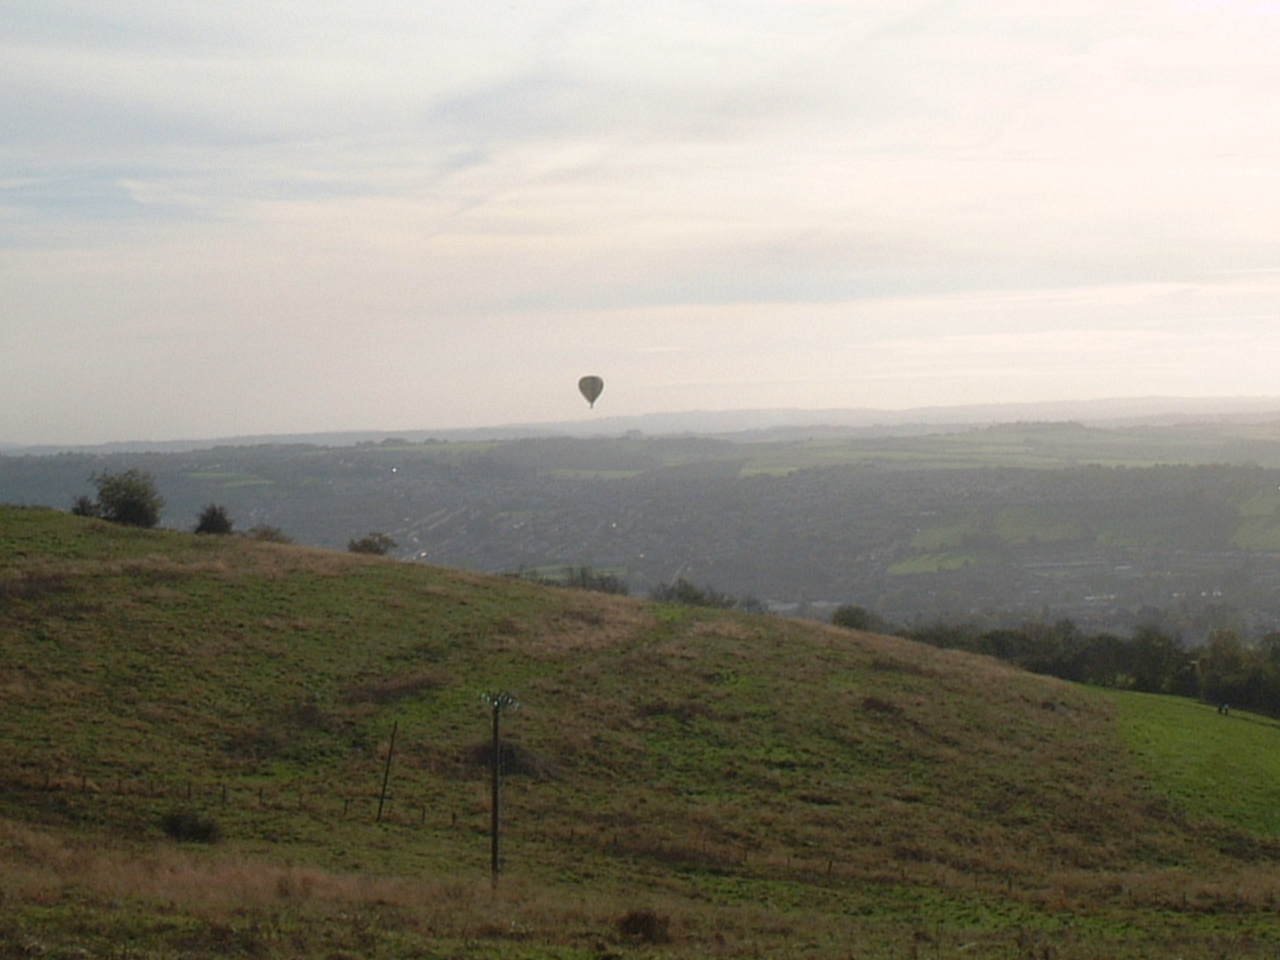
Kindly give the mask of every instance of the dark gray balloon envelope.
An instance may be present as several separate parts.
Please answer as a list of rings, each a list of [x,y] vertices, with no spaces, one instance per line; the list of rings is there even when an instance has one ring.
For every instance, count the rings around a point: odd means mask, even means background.
[[[588,401],[592,409],[596,400],[602,393],[604,386],[602,378],[593,375],[582,377],[579,381],[578,386],[581,393]]]

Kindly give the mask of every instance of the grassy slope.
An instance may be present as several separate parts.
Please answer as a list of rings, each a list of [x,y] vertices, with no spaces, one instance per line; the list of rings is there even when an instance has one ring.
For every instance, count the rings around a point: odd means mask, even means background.
[[[1051,937],[1059,956],[1154,956],[1176,941],[1184,956],[1275,952],[1269,918],[1280,876],[1268,863],[1275,822],[1214,804],[1205,778],[1151,785],[1163,765],[1133,763],[1110,698],[982,660],[878,637],[774,619],[664,607],[344,554],[167,532],[130,531],[53,512],[0,508],[0,786],[0,942],[35,944],[52,956],[129,941],[139,956],[177,957],[198,943],[208,956],[593,956],[634,949],[612,926],[618,913],[651,906],[672,920],[670,955],[900,956],[925,944],[938,955],[1026,956]],[[506,719],[518,769],[505,789],[507,878],[497,899],[486,892],[488,796],[482,753],[489,722],[480,692],[510,689],[523,705]],[[1154,759],[1180,725],[1165,702],[1123,701],[1124,730]],[[226,839],[213,849],[178,847],[162,837],[161,816],[183,806],[217,819]],[[389,809],[375,824],[376,798],[393,722],[399,725]]]
[[[1260,836],[1280,840],[1280,807],[1276,802],[1276,786],[1280,781],[1280,751],[1276,750],[1280,720],[1236,711],[1224,716],[1217,713],[1215,707],[1183,699],[1136,693],[1117,694],[1123,738],[1132,745],[1146,774],[1171,798],[1198,817],[1221,819]]]

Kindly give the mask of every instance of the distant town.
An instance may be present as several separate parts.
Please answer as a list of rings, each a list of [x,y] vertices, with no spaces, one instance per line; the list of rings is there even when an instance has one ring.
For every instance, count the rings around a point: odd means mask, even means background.
[[[1125,630],[1144,623],[1196,641],[1217,628],[1254,636],[1280,628],[1280,421],[1242,415],[1233,420],[1092,424],[1069,422],[884,427],[789,427],[716,435],[651,435],[635,430],[610,437],[533,436],[482,440],[388,437],[351,443],[269,442],[180,450],[105,450],[0,456],[0,501],[68,508],[95,471],[138,467],[152,475],[167,502],[162,525],[190,530],[203,506],[221,505],[240,530],[268,524],[297,542],[338,549],[372,530],[390,537],[402,559],[487,572],[550,575],[567,566],[589,566],[615,577],[636,596],[679,579],[759,602],[777,613],[824,618],[838,605],[857,602],[893,624],[909,626],[947,618],[990,624],[1067,618],[1090,630]]]

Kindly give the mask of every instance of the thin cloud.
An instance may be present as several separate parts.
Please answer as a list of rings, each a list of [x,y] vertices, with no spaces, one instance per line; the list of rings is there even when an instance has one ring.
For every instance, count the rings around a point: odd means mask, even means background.
[[[611,369],[609,403],[634,408],[945,404],[1068,392],[1075,396],[1271,388],[1279,293],[1270,272],[1280,269],[1280,89],[1274,62],[1280,31],[1274,3],[1085,0],[1069,5],[813,0],[567,2],[507,6],[239,0],[193,6],[150,0],[110,7],[90,0],[10,0],[0,50],[0,215],[2,439],[45,440],[325,429],[432,418],[431,425],[555,418],[559,387],[587,369]],[[875,360],[871,381],[839,374]],[[491,390],[461,390],[460,372]],[[798,392],[807,370],[822,387]]]

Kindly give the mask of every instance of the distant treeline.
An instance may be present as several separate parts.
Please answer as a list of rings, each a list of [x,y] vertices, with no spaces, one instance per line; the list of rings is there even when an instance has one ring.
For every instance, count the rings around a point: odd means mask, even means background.
[[[1183,696],[1280,717],[1280,632],[1265,633],[1256,644],[1247,644],[1234,630],[1215,630],[1202,644],[1188,644],[1156,626],[1143,626],[1126,638],[1110,633],[1084,633],[1070,619],[1052,623],[1027,623],[1017,627],[985,628],[963,623],[939,623],[895,631],[909,638],[935,646],[993,656],[1033,672],[1104,687]],[[849,621],[876,617],[861,608],[847,607],[839,609],[832,622],[848,626],[861,626]]]

